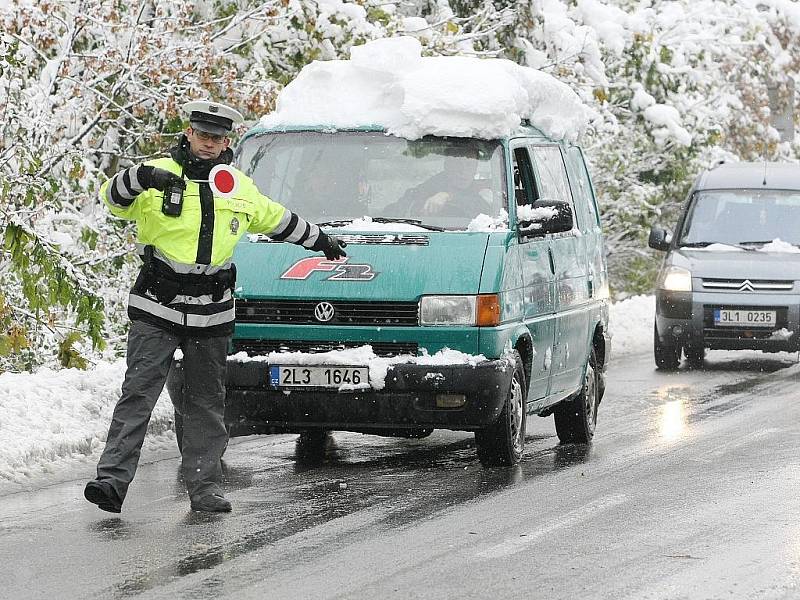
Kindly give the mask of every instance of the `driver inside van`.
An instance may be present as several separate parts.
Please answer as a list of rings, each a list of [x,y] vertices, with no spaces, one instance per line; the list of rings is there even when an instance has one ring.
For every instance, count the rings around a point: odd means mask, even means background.
[[[491,208],[490,203],[481,194],[481,189],[485,187],[476,177],[479,164],[479,149],[470,147],[458,155],[446,155],[443,159],[443,169],[416,187],[409,189],[393,207],[404,212],[410,217],[422,216],[471,217],[488,212]]]

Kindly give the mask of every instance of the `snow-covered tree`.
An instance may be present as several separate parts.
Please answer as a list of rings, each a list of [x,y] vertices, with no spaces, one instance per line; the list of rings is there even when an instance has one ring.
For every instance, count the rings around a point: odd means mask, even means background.
[[[568,83],[601,115],[583,144],[588,151],[605,218],[614,286],[618,292],[648,289],[656,261],[643,242],[650,225],[660,218],[668,223],[695,175],[717,158],[796,158],[797,145],[781,143],[769,117],[768,88],[786,101],[800,70],[800,6],[792,0],[204,0],[192,3],[89,0],[8,0],[0,3],[0,289],[0,369],[23,368],[55,360],[80,367],[95,349],[119,350],[125,329],[124,307],[127,290],[138,266],[132,251],[132,227],[109,218],[96,196],[101,181],[120,168],[163,153],[186,124],[179,108],[187,100],[205,96],[235,105],[252,121],[272,108],[277,92],[309,61],[348,57],[350,47],[381,37],[410,33],[420,39],[427,55],[502,56],[546,71]]]

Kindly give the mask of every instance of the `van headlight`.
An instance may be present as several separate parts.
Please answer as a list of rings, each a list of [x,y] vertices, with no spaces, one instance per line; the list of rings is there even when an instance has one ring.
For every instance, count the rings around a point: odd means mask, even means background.
[[[664,290],[682,292],[692,292],[691,272],[689,270],[675,266],[670,266],[664,270],[659,278],[659,288]]]
[[[420,301],[420,324],[426,326],[450,326],[454,325],[471,326],[497,326],[500,322],[500,309],[499,298],[497,294],[484,294],[480,295],[457,295],[425,296]]]

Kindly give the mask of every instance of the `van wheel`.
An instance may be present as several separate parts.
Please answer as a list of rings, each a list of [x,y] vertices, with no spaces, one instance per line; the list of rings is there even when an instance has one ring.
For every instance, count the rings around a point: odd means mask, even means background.
[[[296,443],[296,458],[304,462],[315,463],[321,462],[325,457],[328,443],[331,438],[329,430],[311,429],[301,431]]]
[[[705,349],[701,342],[700,344],[691,344],[684,346],[684,352],[689,366],[694,369],[699,369],[703,367],[704,361]]]
[[[184,429],[183,418],[181,414],[174,410],[174,430],[176,437],[177,444],[180,452],[182,453],[182,441]],[[226,422],[226,429],[229,435],[230,433],[230,427]],[[226,448],[227,450],[228,442],[227,440],[222,455],[224,455]]]
[[[654,322],[654,356],[657,369],[662,370],[676,370],[679,364],[681,355],[681,346],[676,343],[671,345],[666,342],[662,342],[659,337],[657,327]]]
[[[591,441],[595,432],[599,399],[599,390],[596,355],[593,347],[586,368],[583,384],[579,393],[572,398],[559,404],[553,413],[557,435],[561,443],[587,443]]]
[[[525,437],[526,421],[526,403],[527,389],[523,364],[519,353],[515,351],[514,356],[515,362],[511,385],[502,410],[497,420],[486,428],[475,432],[475,439],[478,456],[483,466],[513,465],[519,462],[523,454]]]

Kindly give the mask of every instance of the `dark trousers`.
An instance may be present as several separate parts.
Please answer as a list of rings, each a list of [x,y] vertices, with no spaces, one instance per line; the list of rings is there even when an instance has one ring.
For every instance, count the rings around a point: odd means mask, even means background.
[[[224,410],[226,359],[229,336],[206,338],[182,337],[141,321],[133,321],[129,332],[127,352],[127,369],[120,398],[115,408],[105,447],[97,467],[97,479],[110,482],[122,501],[125,497],[129,484],[134,478],[142,446],[152,411],[164,387],[176,348],[182,349],[185,381],[181,410],[184,427],[182,442],[182,473],[191,499],[196,499],[209,494],[221,493],[221,460],[228,438],[224,422]]]

